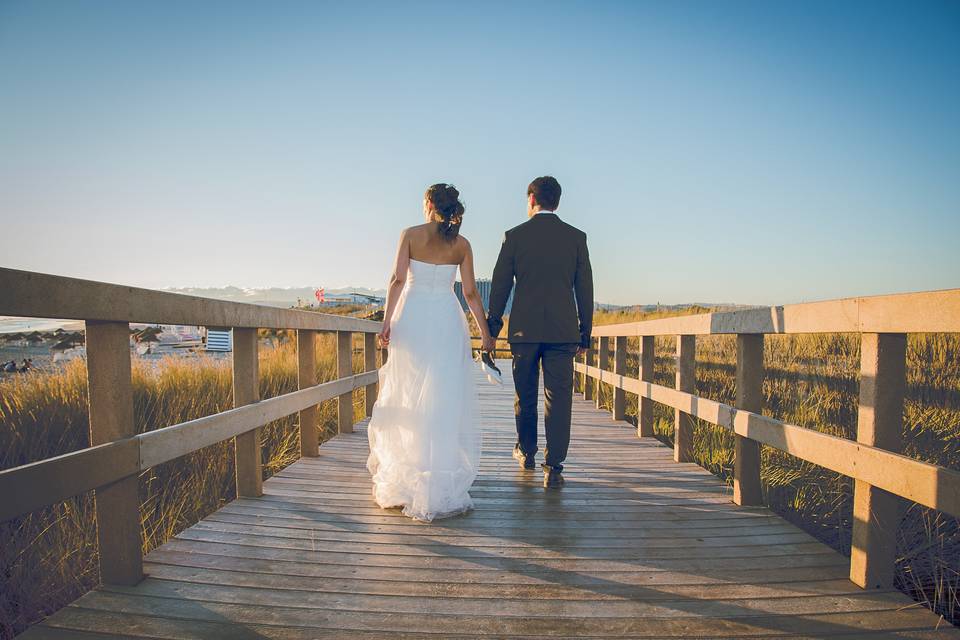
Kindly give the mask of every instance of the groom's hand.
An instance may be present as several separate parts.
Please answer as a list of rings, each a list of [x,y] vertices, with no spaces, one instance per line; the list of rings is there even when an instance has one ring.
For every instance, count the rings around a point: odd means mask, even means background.
[[[581,357],[587,352],[586,348],[582,346],[578,346],[577,349],[576,353],[576,357]]]

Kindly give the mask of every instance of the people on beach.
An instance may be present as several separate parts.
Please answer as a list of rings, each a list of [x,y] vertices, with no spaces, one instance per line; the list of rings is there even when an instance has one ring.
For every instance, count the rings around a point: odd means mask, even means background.
[[[33,368],[33,362],[32,358],[25,358],[19,366],[17,365],[16,360],[11,360],[3,363],[0,369],[5,373],[25,373],[29,371]]]

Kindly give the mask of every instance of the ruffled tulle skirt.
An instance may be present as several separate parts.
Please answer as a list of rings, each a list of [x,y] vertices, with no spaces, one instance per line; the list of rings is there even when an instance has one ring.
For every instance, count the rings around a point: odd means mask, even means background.
[[[465,512],[474,506],[468,491],[477,474],[480,452],[480,413],[467,323],[459,303],[451,290],[436,292],[407,287],[401,293],[394,316],[387,361],[379,372],[379,392],[368,427],[370,452],[367,465],[372,476],[374,500],[382,507],[402,507],[404,515],[425,522]]]

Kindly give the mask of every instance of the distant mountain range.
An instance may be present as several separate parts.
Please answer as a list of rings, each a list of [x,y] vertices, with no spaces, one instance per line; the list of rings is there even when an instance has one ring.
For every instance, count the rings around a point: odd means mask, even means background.
[[[620,305],[600,303],[594,304],[598,309],[610,311],[641,312],[668,311],[679,311],[687,309],[691,307],[702,307],[722,311],[746,308],[756,306],[754,305],[744,305],[729,303],[700,302],[669,305],[654,304],[632,305]]]
[[[215,288],[199,288],[195,287],[179,288],[165,288],[164,291],[230,301],[251,303],[286,308],[297,305],[298,300],[305,304],[315,303],[315,287],[274,287],[262,289],[227,286]],[[346,288],[325,289],[325,296],[328,301],[332,298],[347,297],[353,293],[381,298],[386,295],[386,291],[382,289],[376,290],[360,287],[344,287]]]
[[[238,302],[244,302],[286,308],[294,306],[300,301],[305,304],[315,303],[315,287],[274,287],[261,289],[226,286],[202,288],[197,287],[175,288],[165,288],[164,291]],[[596,303],[597,309],[631,311],[682,310],[694,306],[727,309],[742,308],[746,306],[729,303],[707,303],[695,302],[671,305],[646,304],[640,305],[619,305],[603,303]],[[363,287],[344,287],[324,290],[327,301],[341,297],[348,298],[350,293],[385,298],[386,289],[371,289]]]

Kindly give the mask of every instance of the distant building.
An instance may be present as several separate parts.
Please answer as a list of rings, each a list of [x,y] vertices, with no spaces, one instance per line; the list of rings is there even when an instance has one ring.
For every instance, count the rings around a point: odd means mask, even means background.
[[[484,310],[489,311],[490,296],[492,283],[490,279],[480,279],[476,281],[478,291],[480,294]],[[454,291],[464,310],[469,310],[462,290],[462,284],[459,280],[454,283]],[[509,315],[512,308],[513,294],[512,289],[507,301],[504,314]]]
[[[328,307],[348,304],[352,304],[368,306],[375,306],[384,304],[385,298],[378,296],[353,292],[348,293],[334,294],[325,294],[323,302],[317,304],[318,307]]]
[[[210,351],[227,352],[232,351],[232,331],[229,329],[207,329],[206,334],[206,350]]]

